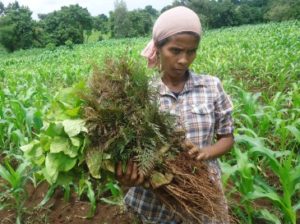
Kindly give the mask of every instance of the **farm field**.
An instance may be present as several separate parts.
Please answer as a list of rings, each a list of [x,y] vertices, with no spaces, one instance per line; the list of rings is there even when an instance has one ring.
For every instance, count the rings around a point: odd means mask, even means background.
[[[291,21],[221,29],[205,32],[199,48],[197,57],[191,69],[198,73],[206,73],[218,76],[222,81],[225,89],[234,102],[235,138],[235,146],[230,153],[220,159],[223,175],[223,183],[231,213],[237,223],[300,223],[300,21]],[[100,70],[105,58],[116,55],[126,54],[146,68],[146,62],[138,55],[147,42],[148,38],[109,40],[70,47],[61,47],[54,49],[35,49],[16,52],[12,54],[0,53],[0,163],[0,223],[70,223],[66,217],[71,217],[74,223],[126,223],[134,218],[126,216],[122,211],[121,199],[122,195],[120,188],[113,182],[105,186],[97,185],[97,181],[89,176],[81,177],[81,185],[65,184],[64,191],[60,188],[55,190],[55,186],[40,168],[44,161],[32,163],[32,160],[39,158],[38,151],[27,153],[24,147],[37,139],[42,130],[51,108],[59,98],[63,89],[86,82],[92,73],[95,64]],[[69,208],[76,205],[85,212],[76,214],[72,213]],[[112,220],[105,219],[104,214],[111,214]],[[70,198],[69,202],[60,202],[64,198]],[[61,218],[52,215],[60,211]],[[54,196],[46,202],[47,197],[51,195],[51,190]],[[95,213],[92,219],[83,218]],[[146,70],[149,75],[153,74],[154,70]],[[32,219],[37,214],[44,214],[36,219]],[[72,174],[73,169],[67,171]],[[94,207],[98,203],[98,210]]]

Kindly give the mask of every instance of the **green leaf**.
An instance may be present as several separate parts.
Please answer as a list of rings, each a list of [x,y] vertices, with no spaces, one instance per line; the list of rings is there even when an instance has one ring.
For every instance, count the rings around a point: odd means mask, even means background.
[[[3,166],[0,164],[0,176],[7,181],[12,184],[13,180],[12,181],[12,176],[8,170]]]
[[[57,186],[58,185],[54,184],[52,185],[51,185],[42,201],[40,202],[38,206],[41,207],[43,207],[51,198],[54,194],[55,190],[56,190]]]
[[[48,127],[46,129],[45,134],[51,137],[59,136],[63,134],[63,125],[59,122],[55,122],[57,123],[52,123],[48,124]]]
[[[85,83],[83,82],[81,82],[72,87],[62,89],[57,95],[56,97],[55,97],[57,101],[63,105],[64,109],[72,109],[72,108],[80,106],[81,102],[81,100],[77,93],[81,90],[82,91],[85,87]]]
[[[249,152],[252,154],[257,153],[266,157],[269,161],[269,163],[273,172],[275,172],[278,176],[280,175],[281,165],[277,158],[278,157],[285,155],[286,155],[286,152],[276,152],[269,149],[265,147],[252,147]]]
[[[296,213],[298,209],[299,211],[300,207],[300,202],[297,203],[299,204],[294,205],[293,208]]]
[[[261,187],[257,186],[255,186],[253,192],[249,192],[249,194],[247,194],[247,198],[249,199],[253,199],[266,198],[270,200],[274,203],[279,205],[282,208],[286,207],[285,206],[283,201],[281,197],[274,191],[269,188],[268,191],[263,190]]]
[[[153,188],[154,189],[155,189],[161,186],[168,184],[172,181],[173,177],[173,175],[171,174],[163,174],[159,172],[155,171],[153,171],[150,177],[150,183]]]
[[[26,145],[21,146],[20,149],[25,153],[30,153],[28,152],[32,151],[33,148],[38,144],[39,144],[39,141],[37,140],[33,140],[33,141]]]
[[[53,163],[52,165],[51,161],[47,163],[47,156],[45,162],[45,166],[42,170],[42,173],[45,178],[48,182],[48,183],[53,184],[56,182],[58,175],[59,172],[57,168],[55,167],[52,168]]]
[[[64,153],[72,158],[76,157],[78,154],[79,147],[73,146],[70,147],[64,150]]]
[[[46,157],[45,166],[46,175],[49,177],[50,183],[52,183],[56,182],[58,174],[61,171],[66,172],[72,169],[76,164],[77,158],[71,158],[63,153],[61,152],[59,153],[48,153]]]
[[[19,130],[14,130],[16,131],[11,132],[11,141],[15,143],[16,144],[22,144],[26,143],[24,134]]]
[[[94,190],[93,191],[92,185],[90,181],[86,180],[85,182],[87,186],[87,195],[91,203],[91,207],[88,213],[88,218],[93,217],[95,213],[96,209],[96,200]]]
[[[100,151],[100,149],[89,149],[86,154],[86,163],[89,169],[89,171],[93,178],[100,179],[101,177],[100,173],[100,169],[102,165],[103,157],[103,152]]]
[[[78,137],[71,137],[70,139],[73,146],[80,147],[81,143],[81,139]]]
[[[52,137],[51,137],[48,135],[41,133],[40,136],[40,144],[44,152],[50,152],[50,146],[52,142]]]
[[[73,158],[77,156],[78,154],[79,147],[78,147],[71,145],[70,144],[69,138],[59,137],[55,137],[50,145],[50,152],[53,153],[65,152],[63,153]]]
[[[73,118],[79,117],[78,116],[80,112],[81,108],[82,107],[76,107],[74,108],[65,110],[65,113],[69,116]]]
[[[290,125],[285,127],[292,133],[296,140],[300,143],[300,133],[299,129],[295,126]]]
[[[253,147],[264,147],[264,143],[262,139],[257,137],[252,137],[245,135],[237,135],[235,138],[236,143],[246,143]]]
[[[67,133],[69,137],[73,137],[77,135],[81,132],[87,132],[87,129],[86,129],[84,120],[80,119],[75,119],[73,120],[64,120],[62,124],[63,124],[65,132]]]
[[[108,183],[107,183],[105,187],[106,187],[106,189],[110,190],[110,191],[112,195],[112,196],[116,197],[121,195],[122,191],[120,187],[115,183],[111,182],[110,182]]]
[[[106,170],[112,173],[115,173],[115,166],[113,161],[111,160],[103,160],[103,161],[102,165],[103,164],[101,168],[104,170]]]
[[[102,197],[101,199],[100,197],[100,201],[101,201],[107,204],[112,205],[120,205],[120,201],[118,201],[106,198]]]
[[[66,150],[69,150],[67,149],[71,147],[70,146],[68,138],[60,137],[54,137],[54,138],[51,143],[50,146],[50,152],[53,153],[57,153],[62,152]]]
[[[265,209],[258,211],[258,217],[276,224],[281,224],[281,222],[279,218],[275,215],[271,213],[266,209]]]
[[[222,172],[222,181],[224,185],[226,185],[228,181],[229,178],[236,173],[238,169],[237,165],[235,165],[233,166],[227,163],[220,162],[220,164]]]

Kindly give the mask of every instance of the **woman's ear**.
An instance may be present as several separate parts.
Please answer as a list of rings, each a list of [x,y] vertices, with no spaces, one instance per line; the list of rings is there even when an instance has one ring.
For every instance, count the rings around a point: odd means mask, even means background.
[[[156,65],[160,73],[162,70],[162,66],[160,54],[159,49],[156,53]]]
[[[160,56],[160,49],[157,49],[156,52],[156,57],[159,58]]]

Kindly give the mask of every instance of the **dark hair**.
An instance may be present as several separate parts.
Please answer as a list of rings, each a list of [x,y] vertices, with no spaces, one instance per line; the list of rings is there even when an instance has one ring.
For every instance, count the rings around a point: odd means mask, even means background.
[[[165,44],[169,42],[172,37],[177,35],[180,34],[188,34],[192,35],[196,38],[197,38],[198,41],[200,41],[200,37],[199,34],[196,33],[191,31],[182,31],[184,32],[180,32],[173,35],[169,37],[163,39],[155,43],[155,44],[158,49],[162,48]]]

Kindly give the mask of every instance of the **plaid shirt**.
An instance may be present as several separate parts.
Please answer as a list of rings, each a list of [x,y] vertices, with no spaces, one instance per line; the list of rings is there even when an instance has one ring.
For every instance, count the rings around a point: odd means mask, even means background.
[[[161,80],[160,78],[153,81],[152,86],[158,90],[158,93],[161,111],[168,111],[177,117],[178,125],[185,129],[187,138],[201,149],[206,146],[213,144],[214,138],[216,134],[221,135],[233,133],[233,123],[231,115],[233,107],[231,101],[224,91],[221,83],[218,78],[207,75],[196,75],[189,71],[189,76],[182,92],[176,97]],[[125,203],[128,209],[139,215],[144,223],[177,224],[174,220],[174,213],[170,211],[162,204],[158,200],[152,192],[141,187],[131,187],[125,197]],[[217,160],[210,160],[208,163],[211,171],[219,177],[215,180],[221,185],[220,170]],[[204,223],[223,223],[209,220],[203,217]]]

